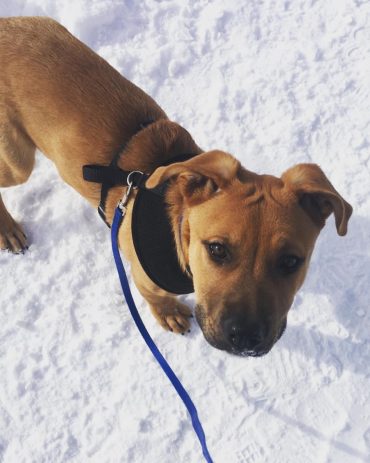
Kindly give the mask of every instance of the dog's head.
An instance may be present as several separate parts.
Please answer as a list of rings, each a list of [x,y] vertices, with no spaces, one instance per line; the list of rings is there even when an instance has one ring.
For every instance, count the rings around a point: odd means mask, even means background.
[[[244,169],[234,157],[221,151],[211,151],[197,156],[187,161],[158,168],[147,182],[147,187],[154,187],[163,182],[169,181],[167,199],[180,262],[184,268],[189,267],[193,276],[196,300],[196,317],[207,341],[216,348],[223,349],[235,354],[258,356],[267,353],[285,330],[288,313],[296,293],[303,283],[316,239],[328,216],[334,212],[338,235],[345,235],[352,208],[336,191],[319,167],[314,164],[302,164],[292,167],[279,178],[267,175],[258,175]]]

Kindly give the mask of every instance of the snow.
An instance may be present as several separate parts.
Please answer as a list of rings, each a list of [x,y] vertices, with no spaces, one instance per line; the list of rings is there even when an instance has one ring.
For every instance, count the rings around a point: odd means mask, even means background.
[[[318,162],[340,193],[355,207],[346,238],[338,238],[331,218],[317,243],[307,280],[295,300],[284,336],[267,356],[257,359],[237,358],[208,346],[195,322],[189,335],[180,336],[165,332],[155,323],[138,291],[132,290],[148,329],[195,402],[206,433],[210,451],[216,463],[345,463],[370,461],[370,325],[369,297],[370,265],[370,1],[360,0],[241,1],[119,0],[59,0],[0,0],[0,15],[50,15],[62,23],[131,80],[156,99],[172,119],[184,125],[203,148],[223,148],[238,157],[248,169],[277,175],[298,162]],[[35,171],[27,184],[1,192],[10,211],[24,225],[32,245],[24,257],[0,253],[0,463],[152,462],[161,463],[204,461],[184,407],[136,331],[122,297],[111,254],[108,230],[84,199],[61,182],[51,162],[39,154]],[[193,305],[192,295],[183,298]]]

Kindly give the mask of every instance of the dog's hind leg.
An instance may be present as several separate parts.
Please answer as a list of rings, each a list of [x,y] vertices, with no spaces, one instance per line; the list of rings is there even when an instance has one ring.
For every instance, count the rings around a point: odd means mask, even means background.
[[[25,182],[30,175],[34,166],[35,158],[35,146],[26,134],[12,124],[0,124],[0,188],[18,185]],[[27,248],[26,237],[21,226],[15,221],[7,210],[0,194],[0,249],[7,250],[16,253],[22,252]]]

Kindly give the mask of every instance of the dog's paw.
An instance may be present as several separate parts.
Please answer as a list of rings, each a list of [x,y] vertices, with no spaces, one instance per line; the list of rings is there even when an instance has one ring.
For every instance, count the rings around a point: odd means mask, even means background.
[[[176,301],[171,301],[170,306],[164,307],[159,308],[151,306],[151,309],[155,317],[159,323],[164,329],[172,332],[184,334],[190,330],[190,319],[192,316],[192,312],[187,306]]]
[[[0,224],[0,249],[5,250],[17,254],[24,253],[26,249],[28,249],[26,236],[21,226],[11,219]]]

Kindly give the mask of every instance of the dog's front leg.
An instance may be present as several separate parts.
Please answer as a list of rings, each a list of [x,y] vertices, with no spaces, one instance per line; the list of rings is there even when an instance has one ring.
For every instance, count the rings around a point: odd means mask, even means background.
[[[165,329],[178,333],[184,333],[190,330],[190,319],[192,316],[192,312],[190,308],[178,301],[178,299],[174,295],[163,290],[153,283],[147,276],[138,262],[131,262],[131,268],[132,274],[136,285],[139,291],[148,303],[152,313],[161,326]]]
[[[184,333],[188,331],[190,327],[190,319],[192,316],[192,311],[184,304],[178,301],[176,296],[158,287],[147,275],[141,266],[135,251],[131,234],[131,219],[132,209],[130,203],[126,216],[119,233],[119,244],[126,258],[130,261],[131,267],[131,272],[136,286],[141,294],[148,303],[151,310],[155,318],[164,329],[172,331],[176,333]]]

